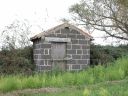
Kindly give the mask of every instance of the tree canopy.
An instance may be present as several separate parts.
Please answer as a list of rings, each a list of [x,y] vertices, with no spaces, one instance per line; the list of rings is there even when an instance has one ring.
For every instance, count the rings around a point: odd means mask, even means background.
[[[81,0],[80,2],[71,6],[69,10],[73,15],[75,19],[75,20],[79,20],[82,23],[78,23],[81,25],[85,25],[87,27],[85,28],[92,29],[106,32],[108,35],[108,37],[115,37],[119,39],[128,40],[128,0]]]
[[[23,48],[30,45],[29,35],[31,31],[30,30],[31,26],[27,20],[22,21],[16,20],[15,21],[10,24],[11,25],[5,26],[5,27],[3,31],[2,32],[2,37],[1,35],[2,41],[2,47],[3,49],[7,49],[11,50],[9,49]]]

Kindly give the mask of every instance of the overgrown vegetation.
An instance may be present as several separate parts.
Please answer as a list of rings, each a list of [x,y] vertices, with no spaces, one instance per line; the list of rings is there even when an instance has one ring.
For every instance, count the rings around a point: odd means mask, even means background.
[[[32,47],[28,46],[29,47],[14,49],[9,49],[11,50],[6,49],[2,49],[2,51],[0,51],[0,73],[3,74],[19,74],[17,73],[31,74],[33,73],[35,66],[33,62],[33,54]],[[91,61],[90,63],[92,66],[100,64],[105,65],[109,63],[109,62],[113,62],[119,58],[123,57],[121,56],[126,56],[128,53],[128,49],[127,45],[121,45],[117,47],[111,46],[106,46],[96,45],[92,44],[91,47],[91,55],[90,53]]]
[[[128,57],[124,57],[124,58],[119,59],[116,61],[112,63],[109,63],[107,67],[106,67],[99,65],[93,68],[90,68],[84,71],[78,72],[71,72],[59,73],[55,75],[53,73],[52,75],[47,73],[37,74],[29,76],[18,75],[14,76],[14,75],[5,76],[1,76],[0,79],[0,91],[3,92],[8,92],[14,90],[30,88],[50,87],[59,87],[74,86],[87,85],[94,84],[100,82],[106,81],[119,80],[123,79],[128,76]]]
[[[90,86],[89,86],[86,88],[85,89],[83,93],[83,96],[128,96],[128,79],[119,81],[108,82],[102,83]]]
[[[120,57],[128,55],[128,46],[127,48],[128,45],[113,46],[104,46],[91,44],[90,60],[91,60],[90,63],[92,66],[100,64],[105,65],[110,62],[113,62],[119,58],[122,58]]]
[[[104,86],[98,89],[98,90],[94,88],[94,90],[92,93],[93,88],[87,87],[84,92],[84,87],[81,90],[81,86],[87,86],[92,86],[98,83],[102,82],[125,79],[128,75],[128,55],[127,57],[128,52],[128,48],[126,45],[122,45],[117,47],[109,46],[91,45],[91,65],[98,65],[89,68],[85,70],[78,72],[58,72],[40,73],[36,73],[32,74],[34,70],[35,67],[33,63],[33,56],[32,47],[27,46],[29,47],[15,49],[7,50],[8,49],[3,49],[0,53],[0,74],[1,72],[0,81],[0,92],[11,92],[9,91],[31,88],[53,87],[59,87],[63,88],[72,86],[76,86],[79,87],[80,85],[80,90],[75,89],[76,91],[75,95],[71,92],[70,96],[74,96],[77,94],[77,96],[81,96],[81,94],[91,94],[90,96],[100,96],[96,94],[98,94],[102,91],[107,93],[102,93],[104,94],[108,94],[109,92],[109,95],[104,95],[107,96],[114,94],[109,88],[113,90],[114,90],[114,87],[110,86],[104,87]],[[124,91],[127,95],[126,90],[122,91],[122,90],[128,87],[126,86],[119,91],[121,95],[118,96],[121,96]],[[113,85],[117,87],[114,92],[120,90],[119,89],[118,85]],[[65,96],[68,92],[69,91],[65,91],[65,95],[60,92],[61,96]],[[56,94],[55,92],[55,96],[58,96],[57,92]],[[47,96],[52,96],[50,94],[46,95]]]
[[[61,88],[61,90],[59,90],[56,92],[52,92],[48,93],[40,92],[35,94],[29,93],[22,93],[23,96],[128,96],[128,78],[120,81],[104,82],[92,85],[84,86],[77,86],[71,87]]]
[[[3,49],[0,53],[0,73],[3,74],[16,74],[21,73],[19,74],[23,73],[27,74],[31,74],[34,69],[33,58],[33,56],[32,47],[27,47],[20,49],[21,48],[17,49],[9,50]]]

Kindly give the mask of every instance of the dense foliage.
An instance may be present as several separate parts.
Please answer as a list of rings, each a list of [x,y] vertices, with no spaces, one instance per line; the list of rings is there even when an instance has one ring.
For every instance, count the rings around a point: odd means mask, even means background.
[[[33,57],[32,47],[26,47],[22,49],[17,49],[9,50],[3,49],[0,53],[0,73],[3,74],[11,74],[24,73],[29,74],[34,70]]]
[[[91,62],[90,60],[91,64],[90,62],[91,65],[96,65],[100,64],[105,65],[109,62],[112,62],[123,56],[124,56],[128,55],[128,46],[127,48],[128,45],[113,46],[104,46],[91,44],[91,52],[90,56]]]

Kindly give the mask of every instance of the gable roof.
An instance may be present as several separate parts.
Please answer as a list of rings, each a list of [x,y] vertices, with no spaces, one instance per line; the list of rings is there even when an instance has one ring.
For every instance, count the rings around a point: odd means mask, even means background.
[[[92,36],[82,30],[77,27],[66,22],[66,23],[61,24],[46,31],[40,33],[29,39],[32,41],[36,39],[42,38],[51,33],[63,28],[68,27],[72,29],[77,30],[77,31],[91,39],[92,37]]]

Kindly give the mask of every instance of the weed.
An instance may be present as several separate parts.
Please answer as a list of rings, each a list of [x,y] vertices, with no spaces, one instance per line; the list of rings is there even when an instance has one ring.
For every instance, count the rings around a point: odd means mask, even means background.
[[[85,70],[78,72],[66,72],[62,73],[62,72],[56,74],[44,73],[35,74],[30,76],[16,75],[11,76],[13,75],[7,76],[0,76],[0,91],[2,92],[6,92],[19,89],[33,88],[48,87],[60,87],[69,86],[74,85],[72,86],[79,85],[84,85],[93,84],[106,81],[116,80],[120,80],[126,78],[128,75],[128,57],[124,57],[114,62],[115,63],[108,64],[108,66],[106,67],[99,65],[93,68],[89,68]],[[124,93],[127,94],[127,92]]]

